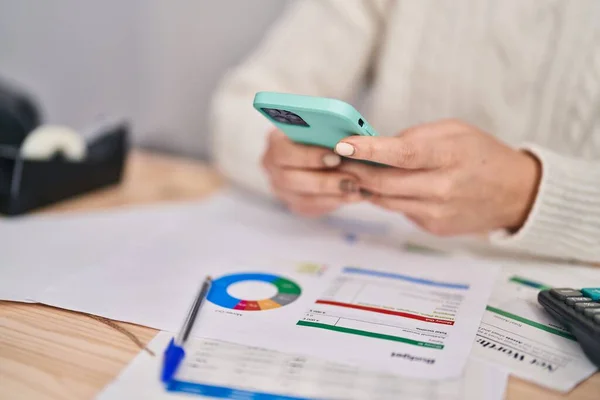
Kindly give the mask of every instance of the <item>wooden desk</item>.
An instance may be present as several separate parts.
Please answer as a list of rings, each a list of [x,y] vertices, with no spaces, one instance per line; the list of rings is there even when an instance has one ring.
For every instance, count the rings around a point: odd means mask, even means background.
[[[83,399],[92,398],[126,366],[139,351],[135,344],[118,331],[85,315],[36,304],[0,302],[0,399]],[[96,193],[52,207],[43,212],[69,212],[75,210],[91,210],[155,202],[200,199],[220,186],[221,180],[211,169],[197,162],[142,152],[134,152],[129,160],[124,183],[119,187]],[[551,399],[600,399],[600,374],[596,374],[565,397],[515,378],[510,378],[506,399],[542,400]],[[146,344],[155,334],[157,330],[119,322]]]

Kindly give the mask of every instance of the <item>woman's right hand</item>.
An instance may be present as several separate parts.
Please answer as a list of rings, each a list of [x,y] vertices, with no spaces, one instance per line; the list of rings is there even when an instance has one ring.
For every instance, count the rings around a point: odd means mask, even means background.
[[[291,211],[304,216],[317,217],[333,211],[344,204],[361,201],[357,178],[351,174],[338,171],[337,167],[342,163],[342,158],[331,150],[319,147],[302,145],[294,143],[279,130],[274,130],[269,136],[267,150],[263,156],[262,163],[269,177],[272,188],[276,196],[284,202]]]

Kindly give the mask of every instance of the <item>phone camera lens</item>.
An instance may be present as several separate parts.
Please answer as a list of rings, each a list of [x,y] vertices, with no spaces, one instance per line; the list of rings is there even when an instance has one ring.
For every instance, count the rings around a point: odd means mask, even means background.
[[[364,123],[364,121],[360,118],[359,117],[358,123],[360,127],[363,127]]]
[[[263,108],[263,112],[264,110],[269,116],[273,118],[280,115],[280,114],[279,110],[268,108]]]
[[[292,112],[286,110],[267,108],[261,108],[269,117],[278,122],[288,124],[290,125],[309,126],[300,116]]]

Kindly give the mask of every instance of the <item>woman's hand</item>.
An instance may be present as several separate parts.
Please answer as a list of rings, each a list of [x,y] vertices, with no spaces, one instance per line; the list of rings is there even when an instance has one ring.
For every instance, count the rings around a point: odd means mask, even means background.
[[[295,144],[279,131],[273,131],[270,136],[266,152],[263,157],[263,165],[268,175],[273,191],[293,212],[306,216],[319,216],[335,210],[340,206],[347,203],[361,200],[356,177],[346,172],[341,172],[336,169],[341,163],[341,157],[330,150],[318,147]]]
[[[395,137],[377,137],[351,136],[338,143],[335,150],[340,155],[359,160],[366,160],[389,165],[391,169],[357,163],[345,163],[340,169],[359,178],[360,187],[372,193],[369,201],[384,208],[403,213],[426,230],[439,235],[453,235],[488,232],[500,228],[517,229],[524,223],[536,195],[541,169],[538,161],[530,154],[513,149],[474,127],[459,121],[450,120],[414,127]]]

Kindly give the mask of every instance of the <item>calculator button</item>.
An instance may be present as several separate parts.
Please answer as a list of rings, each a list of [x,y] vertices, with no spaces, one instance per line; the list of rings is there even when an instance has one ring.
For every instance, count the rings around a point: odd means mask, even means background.
[[[581,313],[583,313],[585,309],[589,309],[600,308],[600,303],[594,302],[583,302],[581,303],[576,303],[574,306],[575,310]]]
[[[581,292],[574,289],[568,288],[555,288],[550,290],[551,295],[556,298],[562,301],[569,297],[582,297],[583,295]]]
[[[572,306],[577,303],[587,302],[591,302],[591,298],[587,297],[570,297],[565,300],[566,304]]]
[[[583,311],[584,315],[589,318],[593,318],[598,315],[600,315],[600,308],[588,308]]]
[[[596,301],[600,300],[600,288],[585,288],[580,291],[582,292],[584,296],[589,297],[594,301]]]

